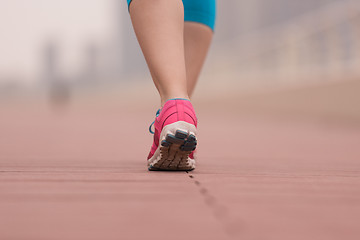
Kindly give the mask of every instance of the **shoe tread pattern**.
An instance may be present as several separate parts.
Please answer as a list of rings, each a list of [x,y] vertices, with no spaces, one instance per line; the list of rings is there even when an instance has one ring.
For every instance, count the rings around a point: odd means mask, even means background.
[[[185,131],[181,130],[176,130],[175,134],[167,134],[165,138],[161,143],[160,150],[160,159],[155,163],[150,165],[149,168],[150,171],[162,170],[177,171],[188,171],[194,169],[194,164],[189,162],[189,154],[196,149],[197,143],[196,136]]]

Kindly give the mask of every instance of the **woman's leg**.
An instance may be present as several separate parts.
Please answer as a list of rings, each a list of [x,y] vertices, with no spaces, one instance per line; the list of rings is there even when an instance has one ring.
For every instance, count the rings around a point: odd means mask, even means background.
[[[191,96],[197,81],[208,51],[213,34],[215,24],[216,12],[216,0],[183,0],[184,10],[185,30],[184,31],[185,54],[187,75],[188,95]]]
[[[182,0],[133,0],[130,6],[130,13],[133,26],[140,45],[146,60],[154,82],[160,94],[162,106],[166,100],[173,98],[189,98],[188,94],[184,51],[184,10]]]
[[[185,58],[187,78],[187,92],[190,98],[191,97],[198,79],[199,75],[207,54],[213,35],[213,31],[206,25],[195,22],[185,22],[184,34],[185,54]]]
[[[197,144],[196,134],[197,130],[197,118],[191,103],[188,99],[193,90],[210,45],[215,19],[215,0],[134,0],[130,6],[130,13],[134,29],[156,86],[160,94],[163,108],[159,111],[153,124],[155,131],[150,130],[154,135],[154,141],[147,159],[149,170],[191,170],[195,168],[195,162],[193,154]],[[187,23],[184,27],[184,19]]]

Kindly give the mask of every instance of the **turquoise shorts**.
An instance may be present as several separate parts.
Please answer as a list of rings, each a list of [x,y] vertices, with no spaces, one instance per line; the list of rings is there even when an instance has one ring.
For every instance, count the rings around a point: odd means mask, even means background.
[[[183,1],[184,9],[184,21],[198,22],[199,23],[204,24],[208,26],[214,31],[216,15],[216,0],[181,0]],[[132,0],[127,0],[128,6],[129,6]]]

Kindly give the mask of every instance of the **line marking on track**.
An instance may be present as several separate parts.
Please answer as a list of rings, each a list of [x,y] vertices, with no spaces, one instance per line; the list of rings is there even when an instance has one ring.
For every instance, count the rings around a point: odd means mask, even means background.
[[[234,227],[235,223],[237,226],[240,222],[234,223],[231,219],[228,208],[224,205],[219,203],[219,202],[215,196],[204,186],[203,185],[199,180],[196,180],[195,176],[187,171],[185,172],[189,175],[187,176],[192,179],[194,183],[198,188],[200,193],[203,197],[206,205],[212,210],[212,212],[217,220],[221,223],[226,234],[230,237],[238,237],[239,233],[239,231],[238,227]]]

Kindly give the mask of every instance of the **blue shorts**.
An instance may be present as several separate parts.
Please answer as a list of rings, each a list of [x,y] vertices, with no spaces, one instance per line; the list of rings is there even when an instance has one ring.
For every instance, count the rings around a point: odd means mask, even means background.
[[[213,30],[214,30],[215,25],[216,13],[216,0],[181,0],[183,1],[184,9],[184,21],[188,21],[201,23],[204,24],[208,26]],[[127,0],[128,6],[129,6],[132,0]]]

